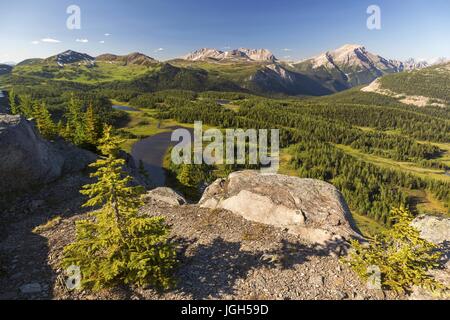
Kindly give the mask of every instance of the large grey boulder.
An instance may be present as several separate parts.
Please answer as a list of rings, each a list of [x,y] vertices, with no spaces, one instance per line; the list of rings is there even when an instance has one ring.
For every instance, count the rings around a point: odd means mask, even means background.
[[[347,239],[360,236],[353,222],[350,211],[341,193],[333,186],[325,182],[311,179],[303,179],[275,174],[262,174],[256,171],[243,171],[230,174],[227,179],[220,179],[216,181],[206,189],[199,203],[202,208],[225,209],[242,216],[246,219],[257,222],[284,228],[310,242],[323,244],[331,241]]]
[[[53,181],[65,174],[79,171],[83,169],[90,163],[96,160],[96,156],[92,153],[79,149],[62,141],[54,142],[47,141],[40,136],[32,123],[23,117],[4,114],[0,114],[0,194],[4,195],[26,190],[32,187],[48,183]]]
[[[159,187],[147,192],[144,196],[144,202],[150,202],[163,203],[170,206],[178,206],[187,204],[186,199],[181,195],[172,189],[165,187]]]

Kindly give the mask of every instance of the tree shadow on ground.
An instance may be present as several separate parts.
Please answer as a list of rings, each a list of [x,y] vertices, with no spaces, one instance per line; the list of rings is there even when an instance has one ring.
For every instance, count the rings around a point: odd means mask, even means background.
[[[343,241],[332,241],[322,245],[308,245],[298,242],[282,241],[278,249],[266,251],[243,251],[241,242],[229,242],[221,238],[217,238],[208,245],[199,244],[189,256],[185,256],[176,275],[178,282],[177,289],[182,292],[191,295],[193,299],[208,299],[220,298],[226,295],[232,295],[235,291],[235,286],[239,279],[245,279],[251,270],[263,268],[270,268],[289,269],[309,261],[312,256],[326,256],[343,252]]]
[[[80,187],[90,180],[86,178],[74,181],[62,179],[47,189],[44,187],[17,198],[10,213],[4,211],[2,228],[3,232],[0,241],[0,256],[2,271],[0,275],[0,299],[53,299],[53,287],[57,277],[48,260],[50,249],[48,243],[48,239],[35,230],[37,226],[42,226],[56,217],[69,218],[75,215],[86,213],[89,209],[80,207],[86,200],[79,192]],[[66,237],[63,233],[60,237]]]

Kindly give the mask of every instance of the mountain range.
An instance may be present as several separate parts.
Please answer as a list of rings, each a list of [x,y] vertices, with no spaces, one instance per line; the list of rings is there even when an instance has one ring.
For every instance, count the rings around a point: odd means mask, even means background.
[[[325,52],[314,57],[297,62],[288,62],[279,60],[268,49],[253,49],[241,48],[227,51],[205,48],[197,50],[181,58],[162,62],[141,53],[133,53],[126,55],[103,54],[96,57],[70,50],[45,59],[28,59],[14,66],[0,65],[0,74],[10,74],[28,77],[91,83],[101,83],[118,82],[115,86],[130,86],[130,81],[141,90],[151,90],[173,88],[196,90],[225,90],[244,91],[261,94],[307,95],[315,96],[326,95],[369,83],[382,76],[410,71],[429,67],[428,62],[411,59],[404,61],[388,59],[367,50],[364,46],[347,44],[335,50]]]
[[[269,50],[265,49],[253,49],[241,48],[228,51],[223,51],[215,49],[206,48],[202,48],[187,55],[183,57],[185,60],[196,61],[206,61],[210,60],[217,61],[246,61],[269,62],[276,62],[277,60],[273,54]]]
[[[316,78],[321,82],[338,91],[360,85],[369,83],[382,76],[389,74],[424,68],[429,65],[425,62],[421,61],[417,62],[412,58],[404,62],[385,58],[379,55],[369,52],[364,46],[347,44],[333,51],[328,51],[317,56],[291,65],[296,71],[306,73]]]

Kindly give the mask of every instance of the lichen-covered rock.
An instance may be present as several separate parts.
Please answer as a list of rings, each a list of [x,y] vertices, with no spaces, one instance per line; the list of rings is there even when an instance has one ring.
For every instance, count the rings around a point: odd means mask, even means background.
[[[201,207],[214,209],[218,208],[228,210],[249,220],[279,227],[287,228],[290,232],[299,235],[306,240],[317,243],[324,243],[338,239],[347,239],[360,236],[353,222],[351,214],[341,193],[333,186],[325,182],[311,179],[303,179],[275,174],[262,174],[256,171],[243,171],[230,174],[227,179],[219,179],[206,189],[199,203]]]
[[[431,242],[439,246],[443,253],[443,264],[450,274],[450,218],[433,216],[429,215],[421,215],[414,220],[412,224],[415,228],[419,230],[422,238]]]
[[[185,198],[175,191],[173,189],[165,187],[158,187],[146,193],[144,197],[144,201],[147,202],[154,201],[159,203],[163,203],[167,204],[171,206],[178,206],[182,205],[187,204],[187,202]]]
[[[413,221],[412,225],[420,231],[421,237],[435,244],[440,245],[450,241],[450,220],[449,218],[433,216],[429,215],[421,215]]]
[[[8,193],[13,193],[25,190],[35,186],[45,184],[56,180],[64,174],[79,171],[95,160],[96,156],[89,152],[77,148],[62,141],[54,142],[47,141],[40,136],[31,122],[20,116],[15,116],[4,114],[0,114],[0,194],[4,195]]]

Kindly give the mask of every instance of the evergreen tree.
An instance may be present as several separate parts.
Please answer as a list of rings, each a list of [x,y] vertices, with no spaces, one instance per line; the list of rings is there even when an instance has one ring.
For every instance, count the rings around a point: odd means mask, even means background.
[[[438,248],[433,244],[421,238],[418,230],[411,226],[413,217],[409,210],[402,207],[397,209],[393,209],[391,214],[394,224],[391,229],[369,241],[367,247],[356,240],[352,241],[352,250],[349,256],[346,260],[359,276],[366,280],[371,279],[375,267],[380,270],[381,284],[385,287],[400,292],[408,292],[414,285],[432,289],[442,288],[441,286],[434,278],[429,275],[430,270],[439,266],[439,261],[442,254],[435,250]]]
[[[54,123],[48,110],[43,102],[35,103],[33,114],[34,119],[35,117],[36,126],[38,130],[44,138],[49,139],[54,139],[57,133],[57,129]]]
[[[149,184],[151,183],[151,179],[149,174],[142,160],[139,160],[139,165],[138,170],[140,175],[144,177],[146,183]]]
[[[96,207],[101,209],[92,213],[93,219],[78,221],[76,225],[76,241],[65,248],[63,263],[65,267],[73,265],[80,267],[82,275],[81,285],[85,288],[91,288],[95,290],[120,284],[154,285],[165,288],[171,284],[170,274],[176,261],[176,253],[174,247],[168,240],[170,230],[162,217],[147,217],[139,214],[138,209],[141,204],[141,194],[143,188],[129,186],[132,179],[123,170],[126,161],[117,157],[121,140],[111,134],[111,126],[105,126],[104,135],[100,142],[99,150],[106,156],[90,166],[98,170],[90,176],[97,179],[95,183],[84,186],[81,193],[90,197],[83,207]]]
[[[71,141],[72,141],[72,137],[71,128],[68,122],[67,121],[64,125],[61,120],[61,122],[58,125],[58,134],[66,140]]]
[[[67,125],[65,137],[70,140],[77,145],[83,145],[86,141],[85,129],[84,116],[81,103],[72,93],[72,95],[69,101],[66,116],[67,121]]]
[[[181,167],[180,171],[177,177],[177,178],[181,184],[187,187],[191,188],[196,186],[195,173],[195,172],[194,168],[192,164],[182,164]]]
[[[94,146],[97,145],[98,139],[98,122],[95,116],[94,110],[91,102],[88,107],[85,114],[85,133],[86,141],[90,144]]]
[[[18,103],[17,102],[17,96],[15,93],[14,89],[11,89],[9,92],[9,100],[10,110],[11,114],[15,115],[20,113],[20,107]]]
[[[28,95],[24,95],[20,96],[20,108],[21,112],[24,116],[28,118],[33,116],[33,102],[30,96]]]

